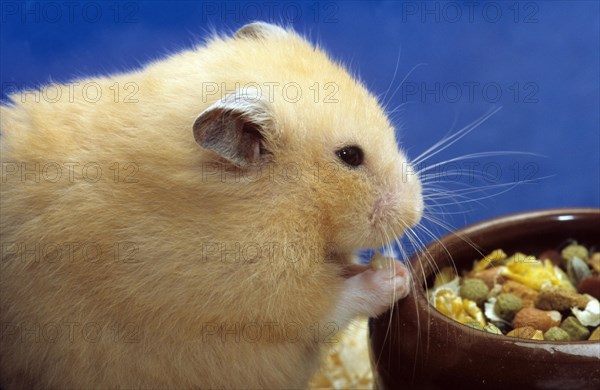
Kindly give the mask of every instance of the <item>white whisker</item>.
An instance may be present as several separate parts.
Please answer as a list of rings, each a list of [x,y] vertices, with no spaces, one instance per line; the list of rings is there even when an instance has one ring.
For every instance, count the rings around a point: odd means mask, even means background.
[[[386,97],[390,90],[395,80],[399,66],[399,64],[401,56],[402,49],[400,46],[399,50],[395,67],[392,79],[389,84],[387,89],[384,94],[381,100],[383,106],[385,106],[385,103]]]
[[[391,101],[397,92],[402,86],[409,76],[417,69],[422,66],[427,65],[426,63],[419,63],[412,68],[401,81],[399,84],[390,96],[389,100]]]
[[[450,136],[439,141],[416,158],[413,161],[413,165],[417,166],[437,154],[446,149],[458,141],[471,132],[500,110],[502,107],[497,107],[481,117]]]
[[[484,152],[474,153],[454,158],[434,164],[429,166],[424,169],[417,171],[417,173],[420,177],[422,173],[423,173],[441,166],[454,162],[466,160],[476,158],[483,158],[501,156],[516,155],[525,156],[540,157],[542,158],[547,156],[536,153],[531,152],[511,151],[491,151],[489,152]]]

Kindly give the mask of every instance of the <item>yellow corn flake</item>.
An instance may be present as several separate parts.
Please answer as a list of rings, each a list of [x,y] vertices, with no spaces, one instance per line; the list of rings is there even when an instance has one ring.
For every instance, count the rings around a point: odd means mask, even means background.
[[[455,295],[451,290],[447,289],[440,289],[435,293],[434,300],[434,306],[441,312],[447,316],[454,318],[462,309],[462,302],[461,298]]]
[[[547,286],[561,286],[573,290],[574,288],[568,280],[565,274],[552,264],[550,260],[541,261],[532,256],[527,256],[521,253],[517,253],[506,261],[505,266],[501,268],[501,275],[507,278],[523,284],[538,291]]]
[[[467,299],[463,299],[463,306],[465,310],[465,311],[470,317],[475,319],[482,327],[486,327],[486,321],[483,313],[479,307],[477,306],[476,302]]]
[[[457,274],[455,268],[451,267],[445,267],[441,269],[439,273],[437,273],[435,278],[433,288],[436,289],[440,287],[449,283],[457,277]]]
[[[479,261],[474,264],[473,270],[475,273],[480,272],[486,269],[489,265],[500,262],[507,258],[506,253],[501,249],[496,249]]]
[[[435,292],[433,299],[434,299],[434,307],[448,317],[453,319],[461,323],[466,324],[477,322],[482,328],[487,324],[483,314],[476,303],[467,299],[463,299],[456,295],[452,290],[442,288]]]
[[[541,330],[536,330],[534,334],[531,338],[531,339],[536,340],[544,340],[543,333]]]

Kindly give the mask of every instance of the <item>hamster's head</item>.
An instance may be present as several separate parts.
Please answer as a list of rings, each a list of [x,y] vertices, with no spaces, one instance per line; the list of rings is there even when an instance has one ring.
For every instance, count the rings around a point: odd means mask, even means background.
[[[374,247],[390,244],[410,227],[418,224],[424,211],[420,181],[403,151],[399,148],[394,128],[377,99],[341,66],[333,61],[323,52],[293,32],[266,23],[253,23],[241,29],[234,38],[218,43],[226,48],[228,65],[237,71],[225,88],[230,91],[200,114],[194,125],[194,135],[198,144],[211,150],[240,169],[251,169],[270,163],[276,173],[285,172],[285,177],[279,176],[279,180],[252,183],[257,186],[269,186],[276,189],[271,192],[261,189],[254,201],[264,209],[276,205],[290,209],[290,218],[314,216],[311,223],[315,223],[338,252],[349,253],[359,248]]]

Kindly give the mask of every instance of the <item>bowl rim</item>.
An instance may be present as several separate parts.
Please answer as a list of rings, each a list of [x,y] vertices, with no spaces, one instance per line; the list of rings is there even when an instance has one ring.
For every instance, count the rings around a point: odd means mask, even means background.
[[[584,207],[579,208],[569,207],[567,208],[553,208],[513,213],[485,220],[468,225],[457,230],[452,231],[428,244],[422,249],[412,255],[409,260],[417,276],[414,283],[416,293],[415,302],[416,310],[422,309],[428,311],[428,316],[434,317],[446,326],[450,326],[459,332],[470,331],[472,337],[478,337],[512,343],[523,343],[538,346],[547,345],[561,349],[573,345],[591,346],[600,343],[600,340],[564,341],[536,340],[499,335],[470,327],[446,316],[430,304],[423,283],[423,268],[421,261],[425,252],[440,247],[444,241],[453,242],[457,240],[464,241],[461,237],[467,236],[472,233],[507,225],[526,220],[554,217],[581,215],[590,216],[597,215],[600,221],[600,208]],[[425,280],[432,274],[426,273]]]
[[[577,208],[569,207],[571,208],[551,208],[513,213],[492,218],[470,224],[447,234],[440,238],[440,240],[457,233],[483,230],[489,228],[493,225],[496,227],[500,224],[506,224],[518,221],[531,219],[532,218],[540,218],[554,216],[567,216],[568,214],[589,215],[597,214],[600,218],[600,208],[587,207]]]

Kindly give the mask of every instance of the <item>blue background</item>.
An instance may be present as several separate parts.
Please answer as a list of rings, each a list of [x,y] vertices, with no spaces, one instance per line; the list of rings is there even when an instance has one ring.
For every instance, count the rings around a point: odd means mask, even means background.
[[[476,158],[433,171],[432,184],[451,190],[466,189],[470,201],[453,206],[451,197],[437,199],[447,214],[436,215],[454,227],[513,212],[545,208],[577,206],[600,207],[600,44],[599,3],[595,1],[420,2],[406,1],[382,2],[305,2],[283,1],[259,2],[80,2],[2,1],[1,64],[2,99],[8,91],[55,81],[68,81],[78,76],[101,74],[137,68],[147,62],[192,45],[213,30],[230,32],[255,19],[287,23],[321,44],[335,58],[344,62],[376,94],[386,94],[390,110],[400,106],[393,115],[401,143],[413,159],[450,131],[456,131],[497,107],[502,109],[467,136],[427,162],[434,163],[474,153],[494,151],[523,151],[546,156],[512,155]],[[397,63],[397,75],[390,87]]]

